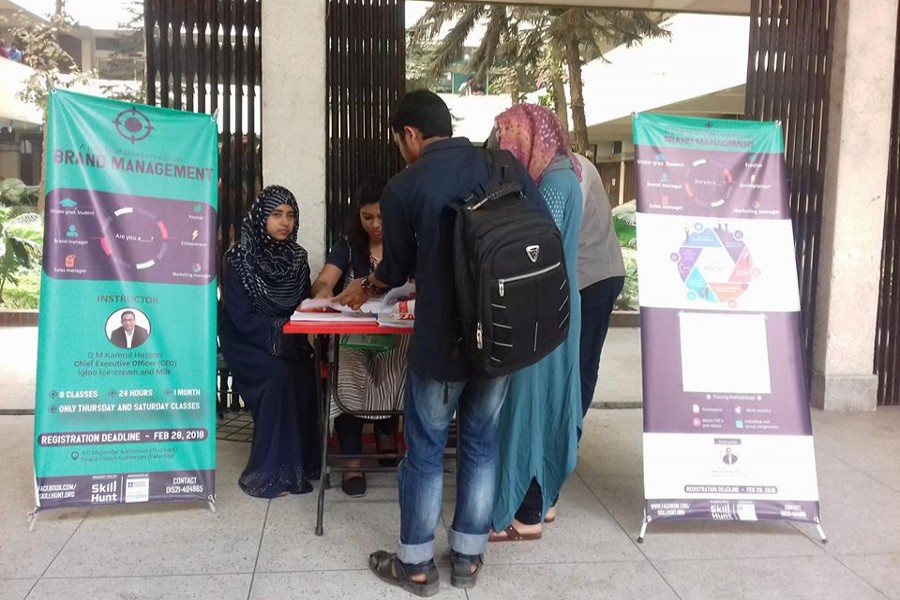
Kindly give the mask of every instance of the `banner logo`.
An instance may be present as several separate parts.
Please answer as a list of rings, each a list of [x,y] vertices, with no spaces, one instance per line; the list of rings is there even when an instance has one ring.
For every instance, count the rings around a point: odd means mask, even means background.
[[[149,136],[153,129],[151,122],[148,117],[133,107],[119,113],[114,121],[118,134],[133,143],[144,140]]]

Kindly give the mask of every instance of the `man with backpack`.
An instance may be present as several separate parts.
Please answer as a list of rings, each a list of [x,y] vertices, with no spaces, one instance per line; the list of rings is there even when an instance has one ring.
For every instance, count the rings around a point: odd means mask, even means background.
[[[441,514],[444,451],[451,419],[457,412],[459,464],[456,507],[449,533],[453,587],[470,588],[475,585],[491,524],[498,451],[500,409],[507,392],[508,378],[505,373],[491,378],[473,362],[471,348],[491,342],[482,338],[482,323],[478,323],[478,341],[468,338],[468,331],[460,325],[454,257],[454,206],[464,199],[488,192],[494,180],[490,153],[475,147],[465,138],[452,138],[451,115],[445,103],[433,92],[418,90],[409,93],[397,103],[390,120],[393,137],[409,167],[388,181],[381,202],[384,236],[384,255],[374,274],[351,283],[337,300],[353,307],[388,288],[399,286],[414,277],[417,287],[415,328],[410,353],[404,412],[404,425],[407,453],[398,470],[401,534],[397,552],[377,551],[370,555],[369,566],[380,579],[423,597],[438,593],[438,572],[434,564],[434,538]],[[512,160],[512,171],[504,170],[505,180],[520,186],[522,212],[550,216],[533,181],[519,164]]]

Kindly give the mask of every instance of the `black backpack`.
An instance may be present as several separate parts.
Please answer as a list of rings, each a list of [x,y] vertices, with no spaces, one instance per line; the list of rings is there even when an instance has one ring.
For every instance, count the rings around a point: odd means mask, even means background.
[[[463,349],[476,373],[490,377],[505,375],[537,362],[556,348],[566,338],[569,325],[569,285],[561,235],[550,215],[526,203],[513,156],[508,151],[485,150],[491,176],[488,183],[464,199],[450,205],[453,221],[452,247],[458,322]]]

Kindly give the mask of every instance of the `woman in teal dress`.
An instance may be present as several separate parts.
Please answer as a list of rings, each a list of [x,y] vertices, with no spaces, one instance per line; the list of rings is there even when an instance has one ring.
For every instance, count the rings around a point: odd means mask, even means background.
[[[564,482],[576,467],[577,443],[582,423],[579,358],[581,319],[580,296],[578,292],[576,263],[582,214],[582,196],[580,188],[580,165],[570,151],[566,132],[552,111],[541,107],[523,104],[512,107],[497,117],[491,143],[511,152],[525,167],[536,183],[562,235],[570,288],[570,324],[567,338],[555,351],[537,363],[513,374],[501,415],[501,451],[491,541],[517,541],[539,539],[543,522],[549,508],[555,503]]]

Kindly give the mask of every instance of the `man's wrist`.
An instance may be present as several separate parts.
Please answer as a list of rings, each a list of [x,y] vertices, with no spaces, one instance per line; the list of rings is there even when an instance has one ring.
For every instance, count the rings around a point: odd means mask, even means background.
[[[363,278],[362,279],[362,289],[368,294],[372,295],[376,295],[383,292],[388,288],[383,288],[375,284],[370,274]]]

